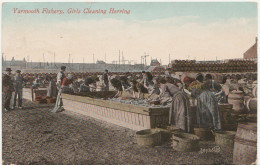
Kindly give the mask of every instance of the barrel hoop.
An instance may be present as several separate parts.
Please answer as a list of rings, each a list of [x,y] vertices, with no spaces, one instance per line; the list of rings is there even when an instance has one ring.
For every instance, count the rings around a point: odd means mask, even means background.
[[[249,111],[250,111],[249,102],[250,104],[251,98],[247,100],[246,106]]]
[[[230,97],[228,97],[228,99],[237,100],[245,100],[242,98]]]
[[[257,147],[257,142],[255,141],[250,140],[242,139],[238,137],[235,137],[235,142],[245,145],[256,147]]]

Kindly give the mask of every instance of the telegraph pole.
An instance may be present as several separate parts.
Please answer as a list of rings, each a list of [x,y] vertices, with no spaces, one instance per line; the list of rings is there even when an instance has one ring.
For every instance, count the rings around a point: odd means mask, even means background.
[[[55,64],[55,52],[54,54],[54,66]]]
[[[105,55],[105,69],[107,69],[106,66],[107,66],[106,61],[106,52]]]
[[[68,62],[70,66],[70,53],[69,55],[69,59]]]
[[[171,63],[170,58],[170,53],[169,56],[169,65]]]
[[[44,52],[43,54],[43,65],[45,69],[45,63]]]
[[[119,73],[120,71],[120,49],[119,51]]]

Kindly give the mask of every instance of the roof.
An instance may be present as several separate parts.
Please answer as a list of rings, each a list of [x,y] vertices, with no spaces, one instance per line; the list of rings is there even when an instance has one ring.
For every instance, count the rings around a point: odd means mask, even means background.
[[[253,46],[248,49],[244,54],[244,58],[248,59],[253,58],[257,58],[257,41]]]

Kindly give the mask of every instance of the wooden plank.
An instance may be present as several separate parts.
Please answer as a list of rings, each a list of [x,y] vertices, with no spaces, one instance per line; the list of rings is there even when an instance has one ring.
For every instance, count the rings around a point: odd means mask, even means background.
[[[144,115],[138,114],[138,117],[140,125],[141,126],[143,127],[144,125],[143,121],[143,117],[142,116]]]

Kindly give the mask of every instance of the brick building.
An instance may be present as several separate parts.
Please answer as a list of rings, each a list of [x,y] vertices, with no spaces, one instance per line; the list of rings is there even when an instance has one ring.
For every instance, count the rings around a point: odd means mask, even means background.
[[[244,54],[244,59],[256,60],[257,58],[257,46],[258,40],[256,36],[256,40],[254,45],[247,50]]]

